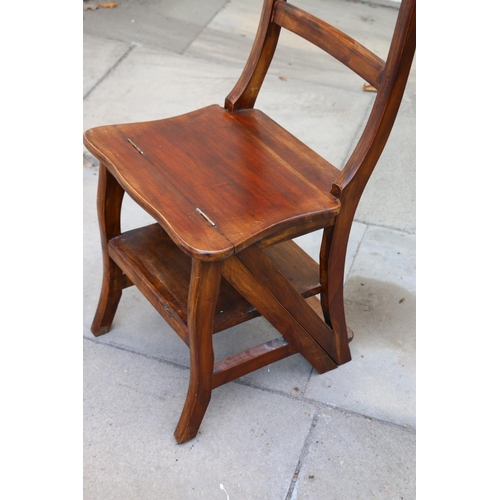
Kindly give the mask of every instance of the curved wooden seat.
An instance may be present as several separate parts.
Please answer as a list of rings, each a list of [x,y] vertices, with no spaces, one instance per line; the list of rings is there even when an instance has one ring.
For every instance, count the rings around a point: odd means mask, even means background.
[[[231,113],[216,104],[181,116],[157,121],[100,127],[87,131],[83,137],[89,150],[106,165],[125,190],[158,221],[173,240],[187,253],[203,260],[220,260],[236,253],[256,242],[284,230],[293,229],[292,236],[300,233],[305,224],[309,230],[331,226],[340,208],[340,201],[330,193],[331,181],[341,172],[261,112],[254,109]]]

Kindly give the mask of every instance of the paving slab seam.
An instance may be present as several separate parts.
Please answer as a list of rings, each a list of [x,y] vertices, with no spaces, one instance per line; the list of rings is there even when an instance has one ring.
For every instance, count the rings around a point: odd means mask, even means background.
[[[170,365],[170,366],[184,370],[189,370],[189,366],[177,363],[168,359],[141,352],[123,345],[112,342],[106,342],[96,339],[89,337],[84,336],[83,339],[99,345],[101,345],[116,349],[140,356]]]
[[[94,84],[92,88],[88,90],[88,92],[84,95],[83,100],[85,100],[113,71],[137,46],[136,44],[131,44],[125,53],[112,65],[98,81]]]
[[[313,367],[311,367],[309,374],[306,381],[303,386],[303,387],[300,391],[300,393],[299,393],[301,397],[304,397],[310,380],[312,376],[313,372]]]
[[[354,96],[367,92],[362,90],[362,83],[361,81],[359,87],[344,88],[338,85],[333,81],[328,83],[320,81],[315,81],[314,86],[321,89],[325,89],[340,88],[345,91],[346,94],[353,94],[352,100],[354,101]],[[311,80],[304,78],[294,76],[288,77],[287,75],[287,80],[311,85]],[[280,77],[283,73],[282,69],[278,68],[269,68],[267,75]],[[370,102],[367,106],[368,115],[371,110],[373,102]],[[232,63],[227,65],[244,68],[244,62],[242,66]],[[331,61],[334,64],[343,64],[340,63],[332,57]],[[199,59],[206,60],[204,59],[188,55],[184,57],[190,57],[194,59]],[[335,67],[333,64],[331,72],[334,73]],[[364,126],[360,126],[361,130],[363,130]],[[354,139],[353,144],[358,143]],[[224,64],[222,62],[216,64]],[[371,97],[372,101],[375,97]]]
[[[394,426],[415,433],[416,429],[409,425],[398,424],[389,420],[382,419],[366,414],[358,412],[331,403],[327,403],[308,398],[301,393],[300,395],[295,395],[275,389],[267,388],[241,379],[237,379],[231,382],[240,385],[290,399],[299,402],[305,403],[314,407],[316,411],[327,408],[328,409],[338,410],[347,414],[360,416],[370,420]],[[84,336],[83,339],[94,343],[123,351],[166,364],[173,367],[184,370],[189,370],[189,366],[184,365],[158,356],[147,354],[113,342],[104,342],[99,340]],[[312,369],[309,378],[309,380],[312,376]]]
[[[190,48],[193,43],[202,35],[207,27],[211,24],[214,19],[230,2],[230,0],[227,0],[221,7],[220,9],[216,11],[213,15],[206,23],[203,28],[196,37],[193,38],[181,52],[177,53],[184,56],[186,51]]]
[[[303,447],[299,456],[298,462],[296,467],[286,496],[284,500],[292,500],[292,498],[298,478],[300,474],[302,466],[306,458],[309,448],[312,433],[318,422],[319,418],[317,410],[314,415],[308,432],[305,438]]]
[[[353,267],[359,252],[359,250],[364,239],[369,226],[369,224],[363,223],[358,221],[354,221],[362,224],[365,226],[363,232],[363,233],[354,251],[353,250],[353,255],[349,269],[344,271],[344,283],[345,283],[350,275],[351,271]]]
[[[417,429],[409,425],[396,423],[389,420],[382,419],[371,415],[362,413],[330,403],[327,403],[302,396],[295,395],[275,389],[268,388],[243,380],[239,379],[232,382],[251,388],[274,394],[314,406],[316,410],[325,409],[329,409],[338,410],[344,413],[365,418],[371,421],[374,421],[382,423],[406,430],[415,434]]]
[[[359,122],[357,130],[353,131],[353,135],[348,149],[345,156],[341,162],[341,171],[345,167],[352,155],[360,139],[368,121],[373,108],[373,104],[376,98],[373,95],[366,107],[364,116]]]
[[[395,10],[399,10],[400,6],[400,3],[395,1],[387,0],[369,1],[371,0],[344,0],[348,3],[351,3],[368,5],[371,7],[376,8],[381,7]]]
[[[367,226],[385,229],[398,232],[403,233],[407,235],[416,236],[416,232],[412,231],[410,231],[400,228],[392,226],[380,224],[371,223],[358,219],[355,218],[354,221],[355,222],[366,225]]]

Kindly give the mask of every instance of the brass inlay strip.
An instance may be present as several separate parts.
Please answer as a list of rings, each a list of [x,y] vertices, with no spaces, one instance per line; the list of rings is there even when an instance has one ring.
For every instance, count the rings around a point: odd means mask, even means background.
[[[207,215],[198,208],[196,208],[196,212],[198,212],[211,226],[215,227],[216,225]]]
[[[127,138],[127,141],[142,155],[145,153],[129,138]]]

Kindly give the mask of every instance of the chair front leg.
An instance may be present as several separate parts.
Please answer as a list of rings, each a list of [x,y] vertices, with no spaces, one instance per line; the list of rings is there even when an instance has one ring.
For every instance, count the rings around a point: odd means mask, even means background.
[[[183,443],[195,438],[211,398],[213,372],[214,368],[214,355],[212,338],[213,334],[213,320],[220,287],[222,262],[205,262],[193,258],[188,301],[188,328],[190,355],[190,378],[187,396],[181,416],[174,434],[178,443]]]
[[[108,241],[121,233],[120,222],[121,207],[124,194],[124,190],[101,162],[99,173],[97,200],[98,221],[100,230],[103,265],[103,277],[100,298],[91,329],[93,335],[98,336],[109,332],[114,317],[122,294],[123,272],[110,258],[108,252]]]

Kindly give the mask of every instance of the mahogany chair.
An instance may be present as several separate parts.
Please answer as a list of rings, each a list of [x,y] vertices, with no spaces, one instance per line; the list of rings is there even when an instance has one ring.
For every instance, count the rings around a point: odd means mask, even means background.
[[[400,105],[415,50],[415,0],[403,0],[386,62],[342,32],[283,0],[264,0],[262,15],[253,48],[240,79],[225,100],[225,106],[212,105],[184,115],[158,121],[98,127],[84,132],[84,144],[100,161],[99,182],[97,199],[104,268],[102,290],[91,330],[96,336],[109,332],[123,289],[134,284],[190,348],[190,380],[185,404],[174,435],[179,444],[195,437],[215,388],[273,362],[300,352],[320,374],[351,360],[348,342],[351,336],[345,320],[343,290],[345,257],[351,225],[360,197],[386,143]],[[276,48],[281,27],[294,32],[334,56],[378,90],[371,113],[358,144],[342,170],[337,169],[253,106]],[[213,334],[261,315],[267,319],[282,336],[214,364]],[[125,190],[158,223],[122,233],[120,227],[121,205]],[[316,230],[324,231],[318,265],[291,239]]]

